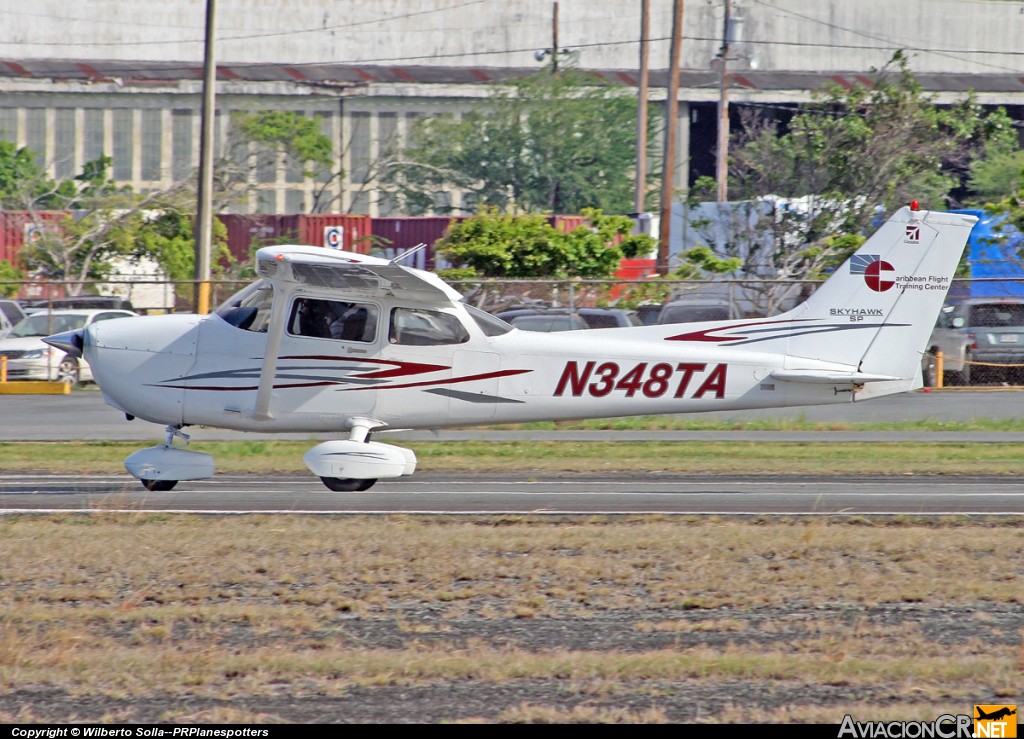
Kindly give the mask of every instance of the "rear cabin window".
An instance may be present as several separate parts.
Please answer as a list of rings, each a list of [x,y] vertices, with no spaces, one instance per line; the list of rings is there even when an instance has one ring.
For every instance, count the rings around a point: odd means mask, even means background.
[[[378,307],[371,304],[310,298],[298,298],[293,302],[288,324],[288,333],[299,336],[318,338],[327,338],[345,341],[369,343],[374,341],[376,337],[378,318]]]
[[[389,331],[389,340],[391,344],[406,345],[444,345],[464,343],[470,339],[469,333],[456,316],[432,310],[409,308],[396,308],[392,310]]]

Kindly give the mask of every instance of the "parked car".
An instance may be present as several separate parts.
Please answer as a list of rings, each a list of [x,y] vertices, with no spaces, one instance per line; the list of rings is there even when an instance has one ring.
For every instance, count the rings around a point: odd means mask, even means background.
[[[729,320],[737,317],[733,312],[731,304],[724,300],[694,299],[681,299],[665,303],[658,315],[657,324],[666,324],[700,322],[723,320]]]
[[[637,314],[643,325],[653,325],[657,324],[658,318],[663,307],[662,303],[650,303],[637,306]]]
[[[33,311],[44,310],[87,309],[120,309],[134,312],[134,308],[130,300],[124,298],[108,296],[77,296],[73,297],[39,299],[23,302],[24,307]]]
[[[984,384],[988,382],[1009,382],[1020,384],[1024,379],[1024,299],[974,298],[954,304],[948,312],[944,310],[948,326],[964,338],[965,345],[960,356],[955,344],[943,348],[944,371],[957,372],[956,380],[965,384]],[[950,353],[950,366],[945,364],[947,347]],[[960,361],[961,369],[955,369]]]
[[[123,310],[78,310],[42,311],[28,315],[15,325],[6,337],[0,339],[0,356],[7,356],[7,380],[67,381],[76,384],[92,381],[92,373],[84,359],[71,357],[61,350],[47,344],[41,339],[51,335],[80,328],[95,322],[137,316],[134,312]]]
[[[528,331],[551,332],[588,329],[590,328],[584,319],[579,316],[568,313],[546,312],[538,312],[518,315],[503,319],[516,328]]]
[[[571,312],[566,308],[541,308],[527,309],[523,308],[500,312],[494,315],[519,329],[548,332],[585,329],[612,328],[644,325],[635,310],[612,308],[578,308]]]
[[[923,383],[927,387],[937,387],[938,355],[941,351],[942,358],[943,386],[960,385],[971,385],[971,366],[967,362],[972,340],[967,332],[953,326],[952,315],[955,305],[944,306],[940,312],[922,360]]]
[[[13,327],[16,324],[25,317],[26,313],[22,306],[16,300],[0,299],[0,338],[7,335]]]

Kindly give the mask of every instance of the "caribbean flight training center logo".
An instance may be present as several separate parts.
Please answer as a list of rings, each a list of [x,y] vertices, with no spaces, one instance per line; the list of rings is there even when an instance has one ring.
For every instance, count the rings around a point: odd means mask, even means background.
[[[933,721],[872,721],[864,722],[856,721],[849,715],[844,716],[838,734],[839,739],[952,739],[1017,739],[1017,705],[981,705],[975,704],[972,715],[962,714],[943,714]]]
[[[880,255],[856,254],[851,257],[850,266],[851,273],[863,275],[866,283],[869,288],[877,292],[887,291],[895,285],[895,270],[891,264],[880,259]]]

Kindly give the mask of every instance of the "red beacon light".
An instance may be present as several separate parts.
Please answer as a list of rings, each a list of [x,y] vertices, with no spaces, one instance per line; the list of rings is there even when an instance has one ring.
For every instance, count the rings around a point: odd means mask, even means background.
[[[909,207],[911,211],[918,211],[920,208],[919,201],[915,200],[912,200]]]

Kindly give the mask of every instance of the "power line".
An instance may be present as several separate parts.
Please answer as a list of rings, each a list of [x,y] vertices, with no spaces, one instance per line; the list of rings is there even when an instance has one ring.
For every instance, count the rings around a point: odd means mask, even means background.
[[[871,33],[838,25],[825,20],[773,5],[765,0],[749,0],[756,4],[790,16],[835,30],[841,31],[873,40],[895,45],[905,49],[944,56],[959,61],[964,61],[956,54],[995,54],[1017,56],[1022,52],[994,52],[990,50],[960,49],[953,50],[945,49],[932,49],[921,47],[913,47],[909,44],[904,44],[884,35]],[[1007,71],[1015,72],[1019,70],[988,64],[984,62],[977,61],[976,63]],[[845,48],[836,44],[835,48]]]
[[[393,21],[407,20],[415,17],[444,12],[458,10],[471,6],[491,2],[493,0],[469,0],[460,4],[442,8],[435,8],[367,20],[324,25],[318,27],[254,33],[242,33],[232,36],[221,35],[219,41],[235,41],[314,33],[330,32],[373,24],[377,25]],[[83,42],[46,42],[51,46],[86,47],[106,47],[145,46],[195,44],[205,43],[203,38],[180,38],[139,41]],[[96,21],[93,17],[60,16],[19,12],[11,14],[0,11],[0,15],[28,16],[53,21],[87,22]],[[142,22],[105,19],[103,24],[114,25],[142,26],[166,28],[167,24],[162,23],[154,24]],[[41,43],[37,41],[12,41],[2,43],[6,45],[37,46]],[[193,30],[193,26],[174,25],[173,27]],[[433,30],[455,30],[442,28]]]
[[[880,42],[880,44],[848,44],[747,39],[746,44],[753,46],[789,48],[804,48],[891,52],[898,49],[918,53],[934,54],[963,62],[965,57],[990,56],[1017,58],[1024,56],[1024,51],[994,51],[990,49],[953,49],[929,47],[899,42],[883,35],[853,29],[776,6],[764,0],[748,0],[771,10],[832,29]],[[471,0],[458,5],[413,12],[387,18],[334,24],[320,27],[221,37],[223,41],[233,41],[326,32],[461,9],[485,3],[491,0]],[[334,62],[341,64],[376,64],[475,58],[536,51],[536,44],[518,48],[494,49],[344,60]],[[176,45],[203,42],[198,39],[167,39],[133,42],[128,41],[116,42],[81,41],[51,42],[46,45],[57,47],[86,48]],[[576,49],[638,46],[640,42],[635,37],[631,39],[568,44]],[[971,58],[971,63],[1017,74],[1021,69]],[[718,42],[717,37],[685,36],[684,42]],[[11,41],[0,44],[8,46],[40,46],[38,41]],[[324,66],[323,62],[298,62],[287,65],[293,67]],[[671,40],[669,36],[651,36],[648,42],[665,42]],[[68,16],[65,20],[90,20]],[[36,15],[56,20],[62,18]]]

